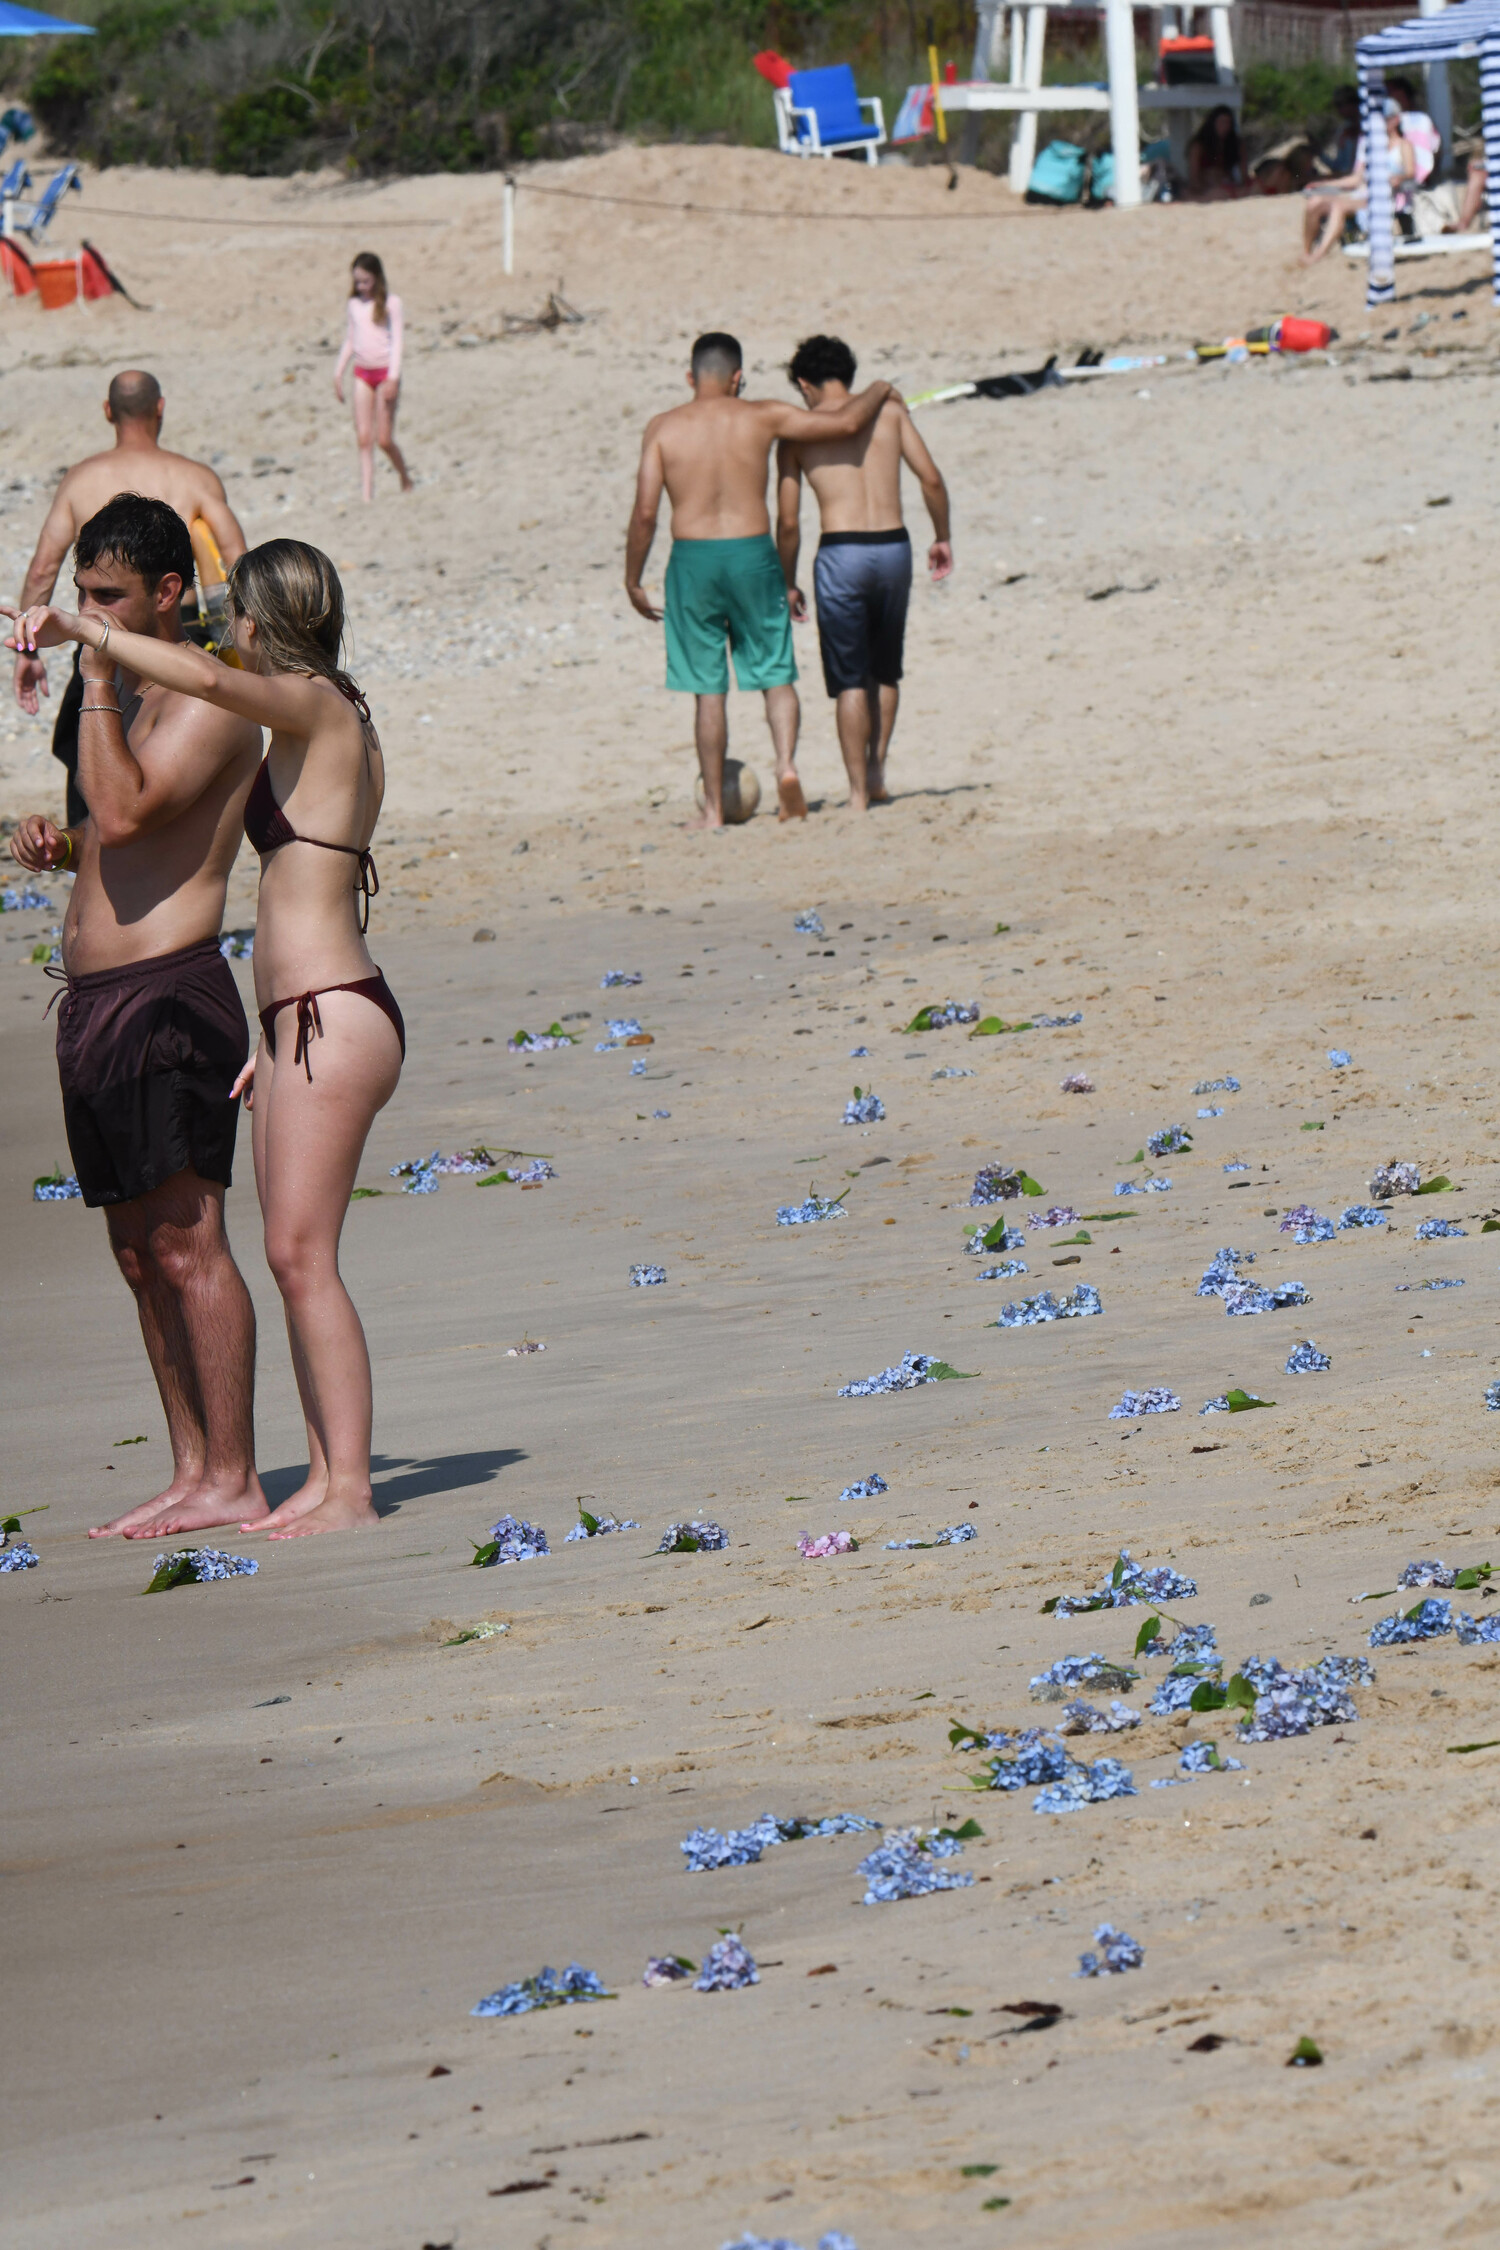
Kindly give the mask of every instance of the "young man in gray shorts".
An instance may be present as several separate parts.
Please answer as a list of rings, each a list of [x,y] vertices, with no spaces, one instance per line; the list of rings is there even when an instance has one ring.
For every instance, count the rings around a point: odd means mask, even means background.
[[[853,436],[819,434],[819,421],[846,408],[857,366],[851,350],[838,338],[815,336],[799,345],[787,371],[809,410],[803,431],[779,444],[777,541],[794,620],[805,621],[809,611],[795,580],[800,549],[801,483],[805,474],[818,502],[823,530],[813,576],[825,687],[836,703],[836,722],[855,811],[889,800],[885,767],[899,703],[906,616],[912,573],[911,545],[902,517],[900,474],[903,460],[918,478],[934,532],[927,563],[933,582],[948,578],[953,568],[947,488],[900,397],[890,397],[872,422]]]

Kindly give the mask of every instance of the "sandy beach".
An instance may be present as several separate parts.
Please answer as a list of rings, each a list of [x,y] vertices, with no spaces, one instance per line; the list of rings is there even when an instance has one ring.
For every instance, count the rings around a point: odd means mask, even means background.
[[[158,1549],[84,1536],[165,1481],[166,1435],[99,1214],[30,1200],[32,1179],[67,1161],[38,946],[60,911],[0,922],[0,1238],[7,1276],[3,1497],[41,1561],[5,1579],[6,2156],[12,2237],[32,2250],[127,2244],[712,2249],[739,2236],[1176,2250],[1490,2243],[1500,2227],[1495,2031],[1481,2003],[1500,1729],[1500,1647],[1366,1647],[1405,1563],[1500,1564],[1492,1383],[1500,1179],[1487,1052],[1498,818],[1489,800],[1496,341],[1485,260],[1400,268],[1398,305],[1367,316],[1362,267],[1298,268],[1292,204],[1053,216],[968,173],[804,167],[744,150],[656,147],[537,169],[518,196],[516,273],[502,276],[496,179],[244,181],[127,171],[88,176],[74,214],[148,310],[0,304],[0,554],[18,585],[57,469],[95,443],[108,374],[144,364],[167,391],[166,442],[215,462],[252,541],[295,532],[337,559],[390,772],[372,941],[411,1033],[406,1075],[371,1137],[344,1254],[375,1362],[378,1533],[290,1543],[214,1535],[260,1570],[139,1606]],[[800,335],[826,328],[907,392],[1100,348],[1175,358],[1142,374],[922,414],[954,496],[955,578],[914,597],[890,808],[852,817],[811,629],[799,633],[808,824],[692,836],[692,715],[619,583],[640,426],[677,397],[693,333],[736,331],[763,395]],[[1056,1723],[1028,1683],[1068,1653],[1136,1666],[1141,1712],[1167,1668],[1132,1654],[1147,1607],[1042,1614],[1107,1576],[1120,1550],[1197,1582],[1171,1619],[1215,1626],[1224,1663],[1370,1655],[1356,1721],[1240,1746],[1228,1710],[1068,1743],[1124,1762],[1138,1794],[1049,1817],[948,1736]],[[410,326],[400,431],[418,490],[361,508],[354,441],[329,388],[349,256],[381,251]],[[679,1843],[773,1814],[982,1829],[948,1865],[973,1886],[866,1906],[862,1834],[808,1839],[690,1876]],[[242,1136],[229,1224],[259,1313],[258,1453],[273,1500],[300,1482],[304,1442]],[[965,1248],[978,1169],[1023,1166],[1024,1278],[987,1282]],[[549,1158],[547,1185],[402,1195],[391,1166],[477,1144]],[[1294,311],[1337,325],[1333,360],[1193,368],[1185,349]],[[1390,1204],[1390,1224],[1299,1246],[1280,1221],[1299,1204],[1337,1218],[1393,1157],[1454,1188]],[[0,814],[58,806],[49,727],[0,715]],[[497,1986],[578,1961],[616,1998],[502,2021],[469,2014]],[[644,1989],[648,1955],[703,1956],[732,1927],[761,1968],[752,1990]],[[1311,1301],[1232,1322],[1198,1277],[1226,1244]],[[507,1510],[547,1531],[548,1557],[480,1572],[470,1553]],[[1009,1330],[1002,1305],[1086,1281],[1101,1317]],[[836,1394],[912,1351],[973,1376],[882,1397]],[[1051,1030],[906,1032],[921,1007],[952,1000]],[[1177,1124],[1193,1145],[1158,1161],[1171,1192],[1116,1198],[1152,1131]],[[734,696],[730,744],[775,792],[758,698]],[[1074,1977],[1104,1921],[1145,1947],[1138,1971]],[[726,1552],[655,1556],[663,1530],[700,1512],[728,1529]],[[642,1528],[566,1546],[581,1498]],[[1186,1739],[1243,1762],[1170,1789]],[[845,1190],[845,1216],[780,1228],[776,1209]],[[1111,1421],[1122,1392],[1156,1385],[1180,1412]],[[558,1019],[579,1044],[526,1058],[505,1041]],[[560,289],[581,323],[506,337]],[[797,1536],[844,1527],[859,1552],[804,1561]],[[243,854],[225,920],[253,924],[255,860]],[[595,1052],[613,1015],[638,1016],[653,1044]],[[840,1125],[855,1084],[881,1095],[883,1123]],[[1199,1415],[1236,1385],[1272,1411]],[[891,1552],[959,1524],[972,1542]],[[1284,1372],[1305,1337],[1332,1366]]]

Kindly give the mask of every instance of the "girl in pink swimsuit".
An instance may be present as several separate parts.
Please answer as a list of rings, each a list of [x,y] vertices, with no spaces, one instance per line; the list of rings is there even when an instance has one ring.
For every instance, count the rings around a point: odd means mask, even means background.
[[[368,1131],[397,1086],[405,1055],[402,1014],[367,948],[364,931],[378,883],[370,850],[386,784],[382,749],[363,696],[340,664],[345,607],[338,577],[326,555],[300,542],[278,538],[241,556],[228,579],[228,609],[238,670],[191,645],[130,633],[99,616],[38,607],[17,616],[13,647],[84,640],[140,679],[240,714],[270,731],[269,749],[245,804],[245,829],[262,862],[253,974],[263,1036],[230,1095],[250,1102],[255,1175],[263,1214],[267,1260],[282,1295],[293,1364],[307,1427],[310,1468],[302,1485],[267,1518],[240,1527],[282,1537],[376,1525],[370,1475],[372,1399],[369,1357],[362,1326],[339,1271],[339,1241]]]
[[[373,253],[361,253],[353,261],[345,338],[335,372],[334,389],[340,404],[344,403],[343,376],[352,359],[354,372],[354,417],[361,462],[362,490],[367,503],[373,499],[374,449],[377,442],[399,475],[402,493],[412,490],[412,481],[394,435],[403,355],[403,311],[401,297],[389,293],[381,259]]]

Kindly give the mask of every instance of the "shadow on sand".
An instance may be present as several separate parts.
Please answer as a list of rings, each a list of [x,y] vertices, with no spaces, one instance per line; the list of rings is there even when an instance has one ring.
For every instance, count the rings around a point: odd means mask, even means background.
[[[528,1458],[521,1448],[496,1448],[444,1456],[422,1457],[373,1455],[371,1465],[375,1481],[374,1504],[382,1518],[398,1513],[405,1503],[426,1497],[480,1488],[494,1481],[502,1471]],[[307,1473],[304,1465],[261,1472],[261,1484],[273,1508],[300,1487]]]

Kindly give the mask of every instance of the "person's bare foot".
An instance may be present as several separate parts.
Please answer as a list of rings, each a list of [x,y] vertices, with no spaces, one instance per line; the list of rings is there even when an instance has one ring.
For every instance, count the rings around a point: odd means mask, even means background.
[[[253,1470],[248,1477],[205,1481],[170,1506],[160,1507],[149,1520],[130,1529],[123,1535],[133,1540],[147,1540],[173,1534],[194,1532],[225,1525],[252,1529],[269,1518],[269,1507]]]
[[[400,485],[400,491],[404,494],[412,492],[415,488],[414,481],[409,474],[403,473]]]
[[[723,828],[725,824],[721,813],[717,814],[706,808],[684,823],[685,830],[692,832]]]
[[[779,800],[778,821],[783,822],[795,819],[806,820],[808,810],[800,781],[794,773],[779,778],[777,783]]]
[[[201,1475],[180,1470],[165,1490],[101,1526],[92,1527],[87,1535],[91,1538],[134,1535],[136,1528],[150,1523],[159,1515],[180,1505],[190,1498],[201,1480]]]
[[[377,1528],[381,1520],[368,1496],[354,1493],[328,1496],[318,1505],[295,1520],[270,1531],[269,1536],[275,1539],[289,1539],[326,1532]]]
[[[317,1475],[310,1472],[303,1485],[291,1494],[272,1511],[253,1522],[248,1522],[241,1528],[271,1532],[286,1529],[320,1507],[328,1496],[328,1478],[325,1470]]]

